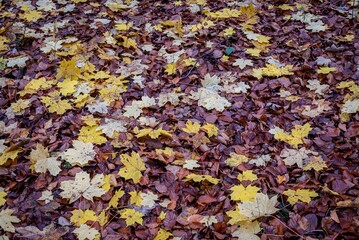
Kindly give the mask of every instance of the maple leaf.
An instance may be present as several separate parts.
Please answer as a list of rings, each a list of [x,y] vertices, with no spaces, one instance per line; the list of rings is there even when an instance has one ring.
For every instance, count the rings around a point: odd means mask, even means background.
[[[188,170],[193,170],[195,168],[201,167],[201,165],[199,165],[197,160],[185,160],[185,165],[184,163],[183,168],[190,169]]]
[[[226,159],[226,164],[232,167],[236,167],[241,164],[247,162],[248,162],[249,159],[244,155],[240,154],[239,154],[233,152],[231,153],[230,154],[230,158]]]
[[[45,205],[46,204],[52,201],[53,201],[53,195],[51,191],[47,190],[44,191],[40,194],[42,194],[41,197],[37,200],[44,201],[45,201]]]
[[[83,141],[81,142],[87,143],[102,144],[107,142],[107,139],[104,137],[100,135],[102,135],[102,131],[100,130],[98,130],[98,126],[82,126],[82,128],[81,128],[78,136],[78,140]]]
[[[118,120],[105,118],[105,123],[98,127],[97,129],[102,131],[107,137],[111,137],[114,135],[115,131],[118,133],[123,132],[127,132],[127,128],[125,127],[126,123],[126,122]]]
[[[338,70],[334,67],[322,67],[316,71],[318,72],[316,73],[321,74],[328,74],[328,73],[337,71]]]
[[[189,174],[188,176],[187,174],[185,181],[189,181],[191,180],[195,182],[207,181],[213,184],[218,184],[219,180],[220,179],[213,178],[212,176],[208,175],[201,175],[193,174]]]
[[[276,128],[271,130],[270,133],[274,134],[274,138],[278,140],[281,140],[286,142],[297,149],[298,145],[303,143],[303,142],[302,138],[306,137],[312,129],[308,122],[306,124],[302,126],[300,125],[295,125],[293,129],[291,130],[291,134],[289,134],[285,132],[281,129],[280,128]]]
[[[74,59],[70,60],[65,60],[61,61],[59,68],[58,67],[57,72],[56,79],[58,79],[62,78],[76,80],[80,77],[81,73],[81,69],[76,66],[76,60]]]
[[[231,65],[236,66],[237,66],[242,70],[247,66],[253,66],[253,64],[252,60],[245,59],[241,58],[239,58]]]
[[[232,225],[237,224],[244,221],[248,221],[248,217],[240,213],[239,209],[238,208],[237,206],[235,209],[231,211],[227,211],[226,214],[227,216],[231,218],[228,222],[228,223]]]
[[[173,235],[172,234],[172,233],[169,232],[164,229],[161,228],[157,233],[155,237],[154,236],[153,240],[166,240]]]
[[[48,96],[42,96],[41,98],[41,102],[45,104],[48,109],[50,113],[63,114],[68,110],[73,108],[72,107],[68,100],[64,99],[61,99],[60,92],[56,91],[53,92],[49,93]]]
[[[175,74],[177,70],[176,65],[176,63],[170,63],[166,65],[165,72],[169,74],[170,75],[171,75]]]
[[[72,215],[70,219],[71,223],[75,224],[73,225],[75,226],[79,226],[86,223],[88,221],[97,221],[97,216],[96,216],[94,211],[88,209],[84,211],[80,209],[76,209],[72,211]]]
[[[142,224],[143,220],[142,217],[145,215],[140,212],[136,211],[137,210],[126,208],[128,209],[124,209],[120,211],[119,210],[120,216],[120,217],[125,219],[126,225],[129,226],[136,224],[134,223]]]
[[[22,150],[21,148],[16,148],[14,149],[13,147],[9,147],[2,151],[2,152],[0,156],[0,165],[4,165],[5,164],[10,160],[14,160],[16,159],[18,155]]]
[[[265,194],[261,193],[257,193],[257,194],[254,199],[254,201],[250,201],[244,202],[238,204],[239,213],[251,219],[255,219],[260,217],[263,216],[272,214],[279,210],[279,209],[275,208],[275,206],[277,202],[277,197],[276,195],[271,198],[271,199]]]
[[[6,232],[11,232],[15,233],[15,228],[12,223],[17,223],[21,222],[21,220],[15,216],[13,216],[11,215],[15,212],[14,211],[13,209],[5,209],[1,211],[0,212],[0,227]]]
[[[91,142],[85,143],[81,141],[75,140],[72,142],[73,148],[68,149],[63,153],[62,158],[73,165],[78,165],[82,166],[87,165],[89,161],[93,160],[96,154],[94,150],[94,146]]]
[[[69,180],[61,182],[60,188],[64,191],[60,193],[61,197],[70,199],[70,203],[74,202],[82,196],[88,200],[93,201],[93,197],[99,197],[106,193],[106,191],[100,187],[103,185],[104,174],[96,174],[90,182],[90,175],[85,172],[80,172],[75,175],[75,180]]]
[[[303,170],[308,171],[311,169],[314,169],[316,171],[320,171],[328,167],[327,166],[326,162],[321,158],[323,157],[317,156],[313,156],[311,160],[307,163],[303,169]]]
[[[260,230],[259,222],[257,221],[252,221],[254,222],[248,221],[240,224],[239,229],[238,229],[234,232],[231,235],[240,239],[253,240],[260,240],[260,239],[256,234],[260,232],[261,228]]]
[[[218,134],[218,127],[213,124],[206,123],[205,125],[200,128],[203,129],[207,132],[208,136],[208,137],[217,136]]]
[[[250,186],[245,187],[242,185],[238,185],[240,186],[235,186],[229,189],[232,191],[233,191],[230,196],[231,196],[231,200],[236,201],[243,201],[241,202],[249,201],[253,201],[257,194],[257,192],[261,189],[257,187],[249,185]]]
[[[257,176],[258,175],[253,174],[253,171],[251,170],[245,170],[247,171],[243,171],[243,174],[239,174],[237,177],[238,180],[241,181],[248,180],[253,181],[258,179]]]
[[[196,134],[198,133],[201,127],[199,123],[195,122],[193,122],[190,120],[189,119],[186,123],[186,127],[182,129],[184,132]]]
[[[6,202],[5,196],[8,194],[4,191],[4,189],[0,187],[0,207],[4,205]]]
[[[153,192],[148,192],[146,193],[141,193],[142,202],[141,200],[141,206],[148,206],[149,208],[153,208],[155,205],[155,201],[159,200],[157,195],[152,193]]]
[[[303,147],[304,148],[298,149],[300,150],[294,149],[283,149],[280,155],[280,157],[284,158],[284,160],[285,164],[291,166],[295,164],[299,165],[297,166],[303,169],[304,161],[309,158],[309,155],[307,154],[311,154],[315,155],[318,154],[310,150],[308,150]]]
[[[226,98],[222,97],[217,93],[209,90],[205,88],[200,88],[197,93],[193,92],[192,91],[190,98],[194,100],[198,100],[198,106],[202,106],[208,110],[210,110],[214,109],[220,112],[224,111],[225,107],[229,107],[232,105],[231,104]]]
[[[356,99],[352,100],[347,100],[342,106],[342,112],[345,113],[349,113],[349,114],[358,112],[359,110],[359,99]]]
[[[119,191],[118,189],[112,197],[107,208],[107,209],[112,208],[116,208],[118,206],[120,198],[123,196],[124,196],[125,192],[120,189]]]
[[[140,179],[142,176],[141,170],[142,171],[146,170],[145,164],[139,154],[135,152],[132,152],[131,155],[126,154],[122,154],[120,155],[121,159],[121,161],[124,165],[125,166],[121,168],[119,172],[119,175],[127,180],[131,179],[133,180],[135,184],[140,182]]]
[[[57,176],[61,170],[60,166],[62,162],[58,161],[57,162],[57,157],[49,157],[48,149],[41,145],[42,144],[36,144],[36,149],[31,151],[30,156],[30,161],[32,162],[32,166],[30,168],[36,172],[42,173],[46,173],[48,170],[52,176]]]
[[[153,139],[155,139],[159,137],[160,135],[169,136],[167,137],[172,137],[172,134],[168,131],[161,129],[163,128],[156,129],[148,128],[144,128],[146,129],[142,129],[138,131],[137,130],[136,137],[138,138],[146,136],[148,136]]]
[[[303,202],[308,203],[311,201],[311,197],[315,197],[319,196],[317,193],[311,190],[307,189],[298,189],[296,190],[287,190],[282,193],[287,196],[288,196],[288,202],[292,205],[293,205],[299,201],[299,200]]]
[[[141,194],[142,196],[142,192],[140,191],[138,192],[134,190],[135,191],[133,191],[129,193],[131,197],[130,198],[130,203],[135,205],[137,206],[141,206],[142,199]]]
[[[269,154],[265,155],[257,156],[257,158],[253,159],[252,159],[248,162],[251,164],[253,164],[257,166],[265,166],[267,163],[268,162],[272,160],[270,155]]]
[[[88,226],[89,225],[83,224],[81,225],[72,232],[76,235],[79,240],[99,240],[100,238],[100,232],[97,230]]]
[[[122,43],[118,43],[121,45],[126,48],[131,48],[131,47],[136,49],[137,45],[135,40],[132,39],[125,36],[121,36],[121,37],[123,41]]]

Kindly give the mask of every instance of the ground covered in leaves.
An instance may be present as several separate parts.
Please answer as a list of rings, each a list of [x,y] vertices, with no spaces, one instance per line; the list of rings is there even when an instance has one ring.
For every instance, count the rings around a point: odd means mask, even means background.
[[[359,225],[358,206],[359,84],[359,55],[357,1],[229,1],[181,0],[177,1],[59,0],[19,1],[2,1],[0,27],[0,89],[0,239],[297,239],[355,239]]]

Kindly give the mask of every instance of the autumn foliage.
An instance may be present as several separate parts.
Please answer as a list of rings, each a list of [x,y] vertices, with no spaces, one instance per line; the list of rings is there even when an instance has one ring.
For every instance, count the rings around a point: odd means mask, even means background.
[[[158,240],[179,239],[356,239],[359,225],[358,149],[359,141],[359,80],[358,1],[227,1],[193,0],[164,1],[108,0],[49,0],[29,1],[13,0],[0,2],[0,239],[153,239]]]

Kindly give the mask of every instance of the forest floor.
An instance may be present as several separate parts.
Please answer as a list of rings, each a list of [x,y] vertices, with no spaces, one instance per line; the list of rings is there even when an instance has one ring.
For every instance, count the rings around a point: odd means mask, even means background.
[[[359,224],[359,167],[359,78],[358,1],[231,1],[181,0],[177,1],[55,0],[23,1],[2,1],[0,10],[0,239],[163,239],[308,239],[357,239]]]

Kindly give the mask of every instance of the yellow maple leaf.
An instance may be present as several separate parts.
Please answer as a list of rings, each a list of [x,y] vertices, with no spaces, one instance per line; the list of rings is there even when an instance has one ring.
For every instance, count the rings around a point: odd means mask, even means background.
[[[321,158],[323,157],[317,156],[313,156],[311,160],[308,163],[303,169],[303,170],[308,171],[311,169],[314,169],[316,171],[320,171],[327,167],[327,166],[326,162]]]
[[[29,10],[29,11],[24,12],[26,13],[19,14],[19,18],[23,19],[29,22],[32,21],[34,22],[40,18],[42,14],[40,11],[33,10]]]
[[[213,124],[206,123],[205,125],[200,128],[203,129],[207,132],[208,136],[208,137],[217,136],[218,134],[218,127]]]
[[[257,48],[247,48],[246,51],[246,53],[252,56],[254,56],[259,57],[262,50]]]
[[[23,96],[27,94],[32,94],[36,93],[40,90],[45,90],[50,89],[55,82],[52,80],[48,80],[44,77],[42,77],[38,79],[33,79],[25,86],[24,90],[23,90],[19,92],[20,96]]]
[[[117,101],[122,100],[121,93],[123,92],[123,88],[116,86],[108,86],[110,87],[105,87],[99,91],[101,97],[105,102],[109,104],[115,101]]]
[[[243,171],[243,173],[238,175],[237,178],[240,181],[248,180],[253,181],[259,179],[256,177],[258,176],[254,174],[252,170],[245,170],[247,171]]]
[[[76,66],[76,60],[74,59],[70,60],[65,60],[61,61],[59,68],[58,67],[57,72],[56,79],[58,79],[62,78],[76,80],[80,77],[81,73],[81,69]]]
[[[228,222],[228,223],[232,225],[237,224],[241,222],[249,220],[248,219],[248,217],[244,216],[246,215],[241,214],[237,206],[236,209],[231,211],[227,211],[226,214],[227,216],[231,218]]]
[[[177,70],[176,65],[176,63],[170,63],[166,65],[165,72],[169,74],[170,75],[175,74]]]
[[[106,191],[106,192],[110,190],[112,184],[111,180],[112,174],[107,174],[109,175],[104,175],[104,184],[100,187]]]
[[[191,180],[195,182],[198,182],[205,181],[205,180],[213,184],[218,184],[219,180],[220,179],[213,178],[212,176],[208,175],[201,175],[193,174],[189,174],[188,176],[187,174],[185,181],[189,181]]]
[[[49,93],[48,96],[42,96],[41,98],[41,102],[45,104],[48,109],[50,113],[63,114],[68,110],[72,109],[72,106],[67,99],[61,99],[60,92],[56,91]]]
[[[5,197],[7,194],[2,187],[1,189],[0,187],[0,206],[3,206],[4,205],[6,201]]]
[[[166,216],[166,212],[162,211],[161,212],[158,218],[161,220],[164,220]],[[1,205],[0,204],[0,206],[1,206]]]
[[[81,128],[78,136],[78,140],[84,142],[84,143],[88,143],[90,142],[96,144],[102,144],[106,142],[107,141],[106,137],[102,136],[102,131],[97,129],[97,128],[96,124],[95,126],[82,126],[82,128]]]
[[[115,25],[116,29],[116,30],[120,31],[124,31],[128,30],[132,27],[132,23],[120,23]]]
[[[19,113],[23,112],[28,106],[29,108],[30,100],[28,99],[18,99],[15,103],[11,103],[11,108],[12,108],[14,112]]]
[[[259,187],[248,185],[250,186],[244,187],[243,185],[239,185],[231,188],[230,190],[233,191],[230,196],[231,196],[231,200],[236,201],[243,201],[241,202],[249,201],[253,201],[257,193],[260,189]]]
[[[84,224],[88,221],[97,221],[97,216],[96,216],[94,211],[92,210],[88,210],[88,209],[84,211],[80,209],[76,209],[71,212],[72,214],[70,221],[75,226],[81,226],[79,225]]]
[[[291,132],[291,134],[287,133],[282,130],[278,130],[275,134],[274,137],[275,139],[287,142],[287,143],[296,148],[298,147],[298,145],[303,143],[303,141],[302,139],[307,136],[312,129],[309,123],[306,123],[306,124],[302,126],[300,125],[295,125]]]
[[[261,69],[264,76],[274,77],[278,77],[286,75],[293,75],[294,73],[290,71],[293,67],[293,65],[289,65],[282,67],[278,67],[274,64],[266,64],[266,66],[262,68]]]
[[[124,209],[120,211],[119,210],[120,216],[120,217],[125,219],[126,225],[129,226],[136,224],[134,223],[142,224],[143,220],[142,217],[145,215],[133,209]]]
[[[146,170],[145,164],[139,154],[135,152],[132,152],[131,155],[125,154],[121,154],[121,161],[124,165],[125,166],[121,168],[119,172],[119,175],[127,180],[131,179],[133,180],[135,184],[140,182],[140,179],[142,176],[141,170],[142,171]]]
[[[170,236],[171,238],[172,234],[164,229],[160,229],[156,235],[153,240],[167,240]]]
[[[148,136],[153,139],[157,139],[160,135],[164,135],[167,136],[172,137],[172,135],[171,133],[167,131],[162,129],[162,128],[157,129],[145,128],[146,129],[142,129],[136,132],[136,137],[138,138],[146,136]]]
[[[232,167],[236,167],[241,164],[247,162],[248,162],[249,159],[244,155],[240,154],[237,154],[233,152],[231,153],[230,154],[230,158],[226,159],[226,164]]]
[[[78,81],[69,79],[65,79],[64,81],[56,83],[58,84],[56,85],[60,88],[59,92],[64,96],[66,96],[72,94],[76,92],[76,88],[75,87],[78,83]]]
[[[0,158],[0,165],[3,165],[7,163],[9,159],[10,160],[14,160],[16,159],[18,155],[22,150],[21,148],[15,148],[15,149],[12,147],[8,147],[1,153]]]
[[[131,48],[131,47],[135,48],[137,47],[136,42],[136,41],[130,38],[123,36],[120,37],[124,40],[123,41],[122,43],[118,43],[120,44],[124,47],[127,48]]]
[[[328,74],[328,73],[337,71],[338,70],[334,67],[322,67],[316,71],[318,72],[316,73],[321,74]]]
[[[199,131],[201,127],[199,123],[195,122],[193,122],[190,120],[189,119],[186,123],[186,127],[182,129],[184,132],[189,133],[197,134]]]
[[[308,203],[311,201],[311,197],[315,197],[319,196],[317,193],[311,190],[307,189],[298,189],[296,190],[287,190],[282,193],[287,196],[288,196],[288,202],[292,205],[293,205],[299,201],[299,200],[303,202]]]
[[[228,37],[234,35],[235,33],[234,29],[231,27],[227,28],[223,31],[223,36]]]
[[[109,202],[109,204],[107,208],[107,209],[112,208],[116,208],[118,206],[120,198],[126,193],[120,189],[121,190],[117,190]]]
[[[143,201],[142,195],[141,197],[142,192],[140,191],[138,192],[134,190],[135,191],[133,191],[129,193],[130,195],[130,203],[135,205],[137,206],[141,206],[141,202]]]
[[[100,226],[104,226],[108,221],[108,215],[107,217],[106,212],[104,209],[97,217],[97,222],[99,222]]]

